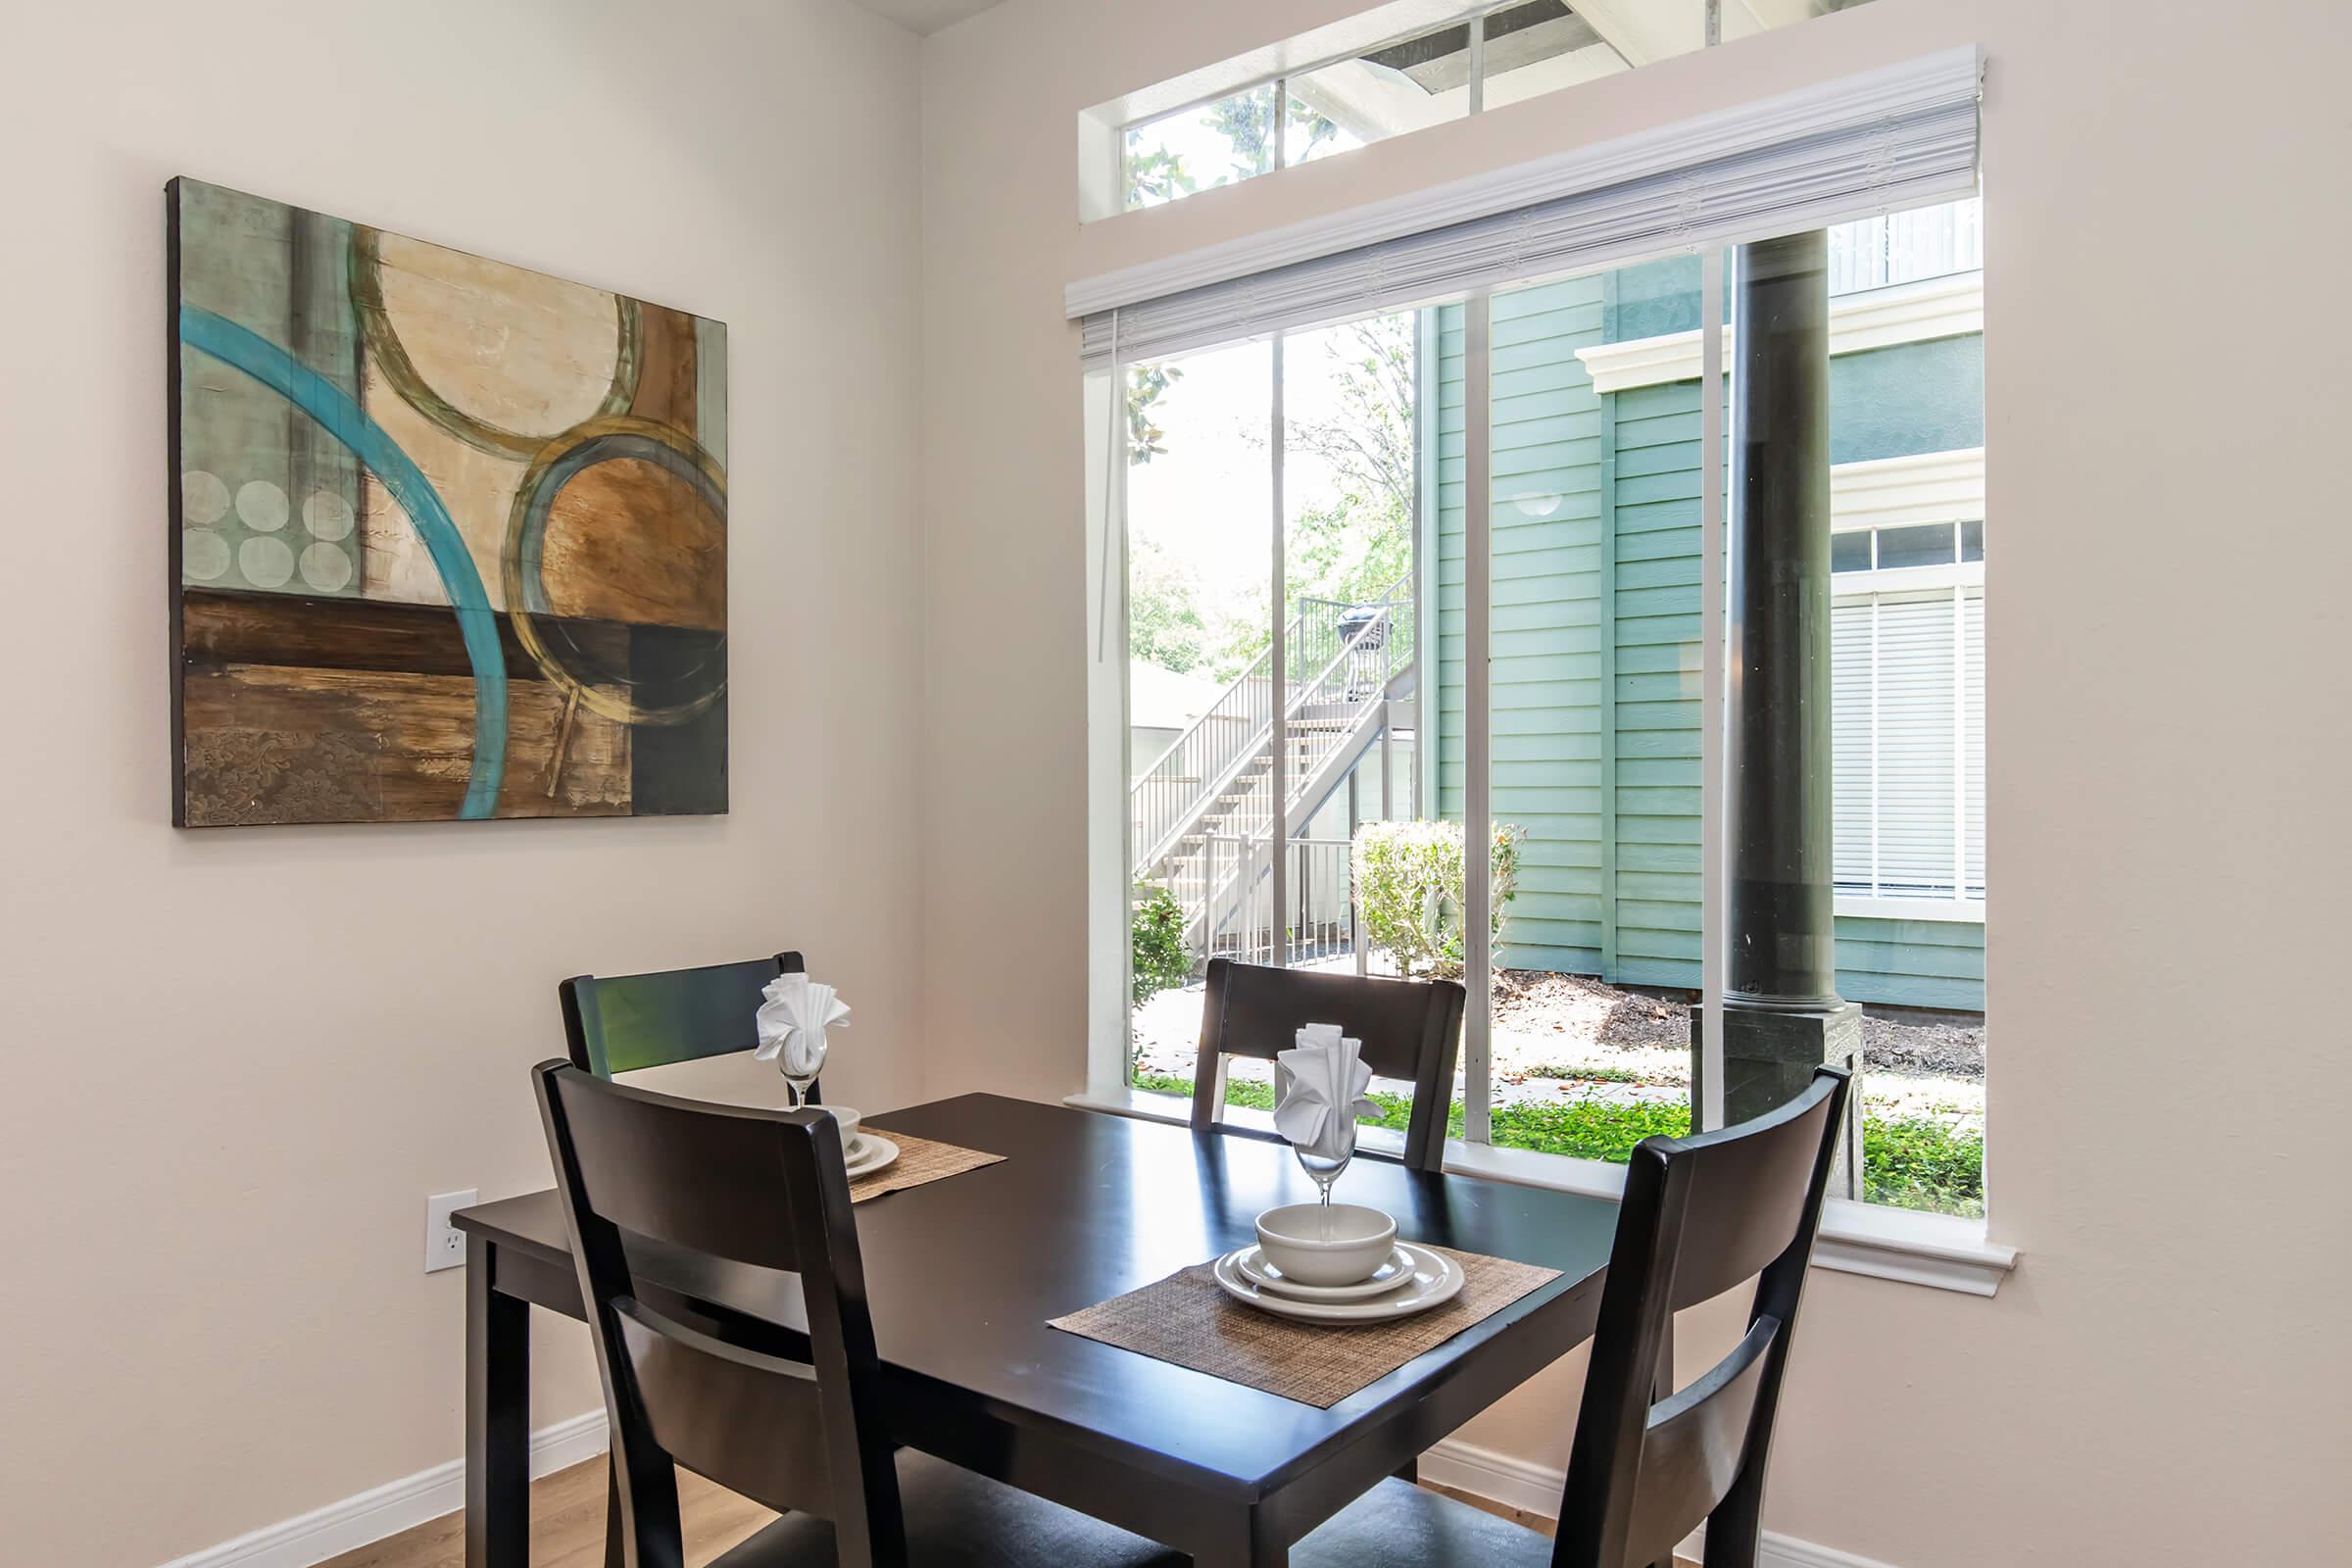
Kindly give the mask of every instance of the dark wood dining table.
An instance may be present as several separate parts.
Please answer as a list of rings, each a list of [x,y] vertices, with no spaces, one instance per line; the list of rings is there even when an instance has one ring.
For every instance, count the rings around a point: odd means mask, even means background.
[[[1002,1162],[858,1203],[856,1215],[895,1440],[1189,1552],[1201,1565],[1282,1565],[1293,1543],[1592,1335],[1616,1219],[1615,1203],[1544,1189],[1409,1170],[1395,1162],[1360,1156],[1340,1180],[1339,1197],[1393,1212],[1401,1238],[1547,1266],[1560,1276],[1325,1410],[1049,1327],[1049,1320],[1130,1291],[1250,1241],[1258,1211],[1314,1195],[1287,1147],[1246,1137],[978,1094],[869,1117],[868,1125],[1007,1155]],[[558,1197],[552,1190],[479,1205],[454,1216],[467,1239],[466,1560],[469,1568],[523,1568],[527,1560],[528,1306],[582,1318],[581,1299]],[[797,1329],[806,1328],[794,1277],[634,1243],[631,1262],[644,1285]]]

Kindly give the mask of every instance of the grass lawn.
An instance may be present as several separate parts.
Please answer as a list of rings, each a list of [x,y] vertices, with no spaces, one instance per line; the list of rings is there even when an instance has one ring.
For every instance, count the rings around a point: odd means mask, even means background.
[[[1863,1121],[1865,1197],[1869,1201],[1974,1217],[1983,1215],[1983,1137],[1924,1116],[1880,1117],[1865,1110]],[[1635,1146],[1649,1136],[1679,1137],[1690,1133],[1690,1108],[1684,1102],[1623,1102],[1587,1099],[1495,1105],[1491,1112],[1491,1142],[1498,1146],[1624,1163]],[[1368,1096],[1382,1110],[1366,1124],[1403,1131],[1409,1118],[1409,1096],[1379,1090]],[[1234,1106],[1271,1110],[1272,1087],[1261,1081],[1228,1080],[1226,1101]],[[1192,1077],[1138,1073],[1134,1088],[1189,1098],[1195,1089]],[[1460,1136],[1464,1106],[1457,1101],[1449,1110],[1449,1133]]]

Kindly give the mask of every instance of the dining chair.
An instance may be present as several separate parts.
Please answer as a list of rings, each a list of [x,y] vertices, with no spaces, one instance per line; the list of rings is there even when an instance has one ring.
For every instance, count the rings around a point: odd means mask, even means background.
[[[610,1082],[568,1062],[550,1060],[534,1069],[534,1081],[593,1337],[609,1419],[620,1552],[623,1568],[679,1568],[683,1561],[676,1469],[679,1465],[784,1514],[712,1564],[710,1568],[882,1568],[1034,1563],[1093,1568],[1178,1568],[1183,1555],[1018,1490],[894,1445],[887,1424],[880,1367],[837,1123],[819,1110],[770,1111],[682,1100]],[[786,1327],[711,1317],[634,1281],[623,1234],[742,1266],[797,1274],[808,1329],[803,1343]]]
[[[1407,1564],[1476,1564],[1478,1568],[1671,1568],[1675,1546],[1704,1523],[1704,1568],[1753,1568],[1758,1560],[1762,1496],[1780,1392],[1829,1175],[1845,1115],[1849,1074],[1825,1065],[1799,1097],[1778,1110],[1731,1128],[1682,1139],[1647,1138],[1632,1152],[1554,1540],[1397,1480],[1384,1482],[1293,1548],[1293,1568],[1386,1568]],[[1753,1276],[1757,1281],[1746,1334],[1728,1355],[1677,1393],[1672,1378],[1673,1313],[1722,1294]]]
[[[755,1017],[765,986],[781,974],[806,972],[802,954],[788,950],[769,958],[621,976],[581,975],[563,981],[559,988],[569,1055],[573,1064],[604,1079],[633,1070],[753,1050],[758,1044]],[[819,1102],[812,1084],[810,1102]]]
[[[1465,1004],[1464,987],[1452,981],[1419,981],[1241,963],[1214,957],[1207,964],[1191,1122],[1194,1131],[1235,1131],[1217,1122],[1226,1057],[1236,1055],[1269,1060],[1296,1044],[1297,1031],[1308,1023],[1330,1023],[1362,1042],[1360,1057],[1376,1077],[1409,1082],[1414,1089],[1402,1158],[1411,1169],[1442,1170],[1454,1074]]]

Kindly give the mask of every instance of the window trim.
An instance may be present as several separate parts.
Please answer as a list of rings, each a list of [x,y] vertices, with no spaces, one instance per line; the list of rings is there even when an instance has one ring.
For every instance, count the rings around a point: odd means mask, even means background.
[[[1990,1298],[2018,1264],[2019,1249],[1990,1239],[1985,1221],[1834,1199],[1827,1201],[1812,1259],[1813,1267]],[[1607,1162],[1448,1140],[1446,1152],[1446,1173],[1569,1193],[1615,1201],[1623,1195],[1624,1167]],[[1188,1127],[1189,1116],[1176,1097],[1132,1089],[1113,1081],[1063,1097],[1066,1107]]]
[[[1983,271],[1978,270],[1836,296],[1831,303],[1831,355],[1835,357],[1911,343],[1984,332]],[[1592,378],[1594,391],[1604,394],[1693,379],[1700,375],[1700,332],[1695,329],[1594,346],[1575,351]],[[1908,460],[1874,460],[1890,464]]]

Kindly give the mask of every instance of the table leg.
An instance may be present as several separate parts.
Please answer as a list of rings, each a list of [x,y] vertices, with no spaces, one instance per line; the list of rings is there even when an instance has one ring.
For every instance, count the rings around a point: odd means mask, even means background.
[[[528,1568],[528,1305],[494,1289],[497,1247],[479,1237],[467,1238],[465,1521],[466,1568]]]
[[[1289,1568],[1289,1544],[1275,1537],[1262,1513],[1254,1508],[1236,1508],[1223,1514],[1211,1528],[1211,1539],[1202,1550],[1195,1553],[1195,1561],[1200,1565],[1217,1564],[1221,1568]]]

